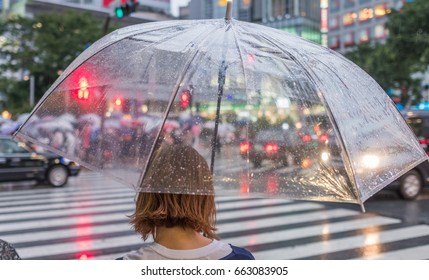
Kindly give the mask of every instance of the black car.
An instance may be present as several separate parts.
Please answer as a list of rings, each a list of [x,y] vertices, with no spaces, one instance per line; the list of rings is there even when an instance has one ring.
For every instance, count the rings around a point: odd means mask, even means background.
[[[31,180],[35,180],[39,181],[44,179],[48,163],[47,159],[43,156],[30,151],[22,143],[22,145],[8,137],[0,137],[0,182],[18,181]]]
[[[423,188],[429,184],[429,161],[425,161],[402,176],[389,187],[396,188],[403,199],[412,200],[417,198]],[[423,149],[429,154],[429,150],[428,146],[429,142],[429,111],[425,110],[411,110],[409,111],[403,112],[404,118],[417,137]]]
[[[34,180],[40,183],[44,183],[45,182],[55,187],[62,187],[67,183],[69,176],[77,176],[80,171],[80,166],[74,162],[52,153],[38,153],[22,142],[17,141],[8,136],[0,136],[0,182],[21,181]]]
[[[48,161],[48,164],[43,181],[51,185],[58,187],[64,186],[67,182],[69,176],[77,176],[81,170],[80,165],[73,161],[69,160],[65,158],[49,152],[44,152],[39,154],[43,155]]]
[[[292,129],[270,128],[258,132],[255,137],[248,141],[242,141],[240,144],[240,154],[243,159],[247,159],[256,167],[260,167],[265,159],[276,163],[280,163],[286,166],[292,161],[295,164],[299,165],[304,158],[307,157],[311,150],[315,148],[311,139],[306,139],[311,136],[302,133],[302,131]]]
[[[429,161],[425,161],[407,172],[388,186],[385,188],[396,191],[404,200],[412,200],[417,198],[421,191],[429,182]],[[404,116],[407,122],[416,135],[425,151],[428,152],[429,126],[429,112],[417,111],[412,113],[406,114]],[[332,133],[327,136],[329,140],[325,148],[326,150],[320,153],[322,160],[326,161],[325,163],[333,166],[336,168],[341,168],[344,164],[341,157],[341,148],[338,139]],[[371,164],[371,159],[373,159],[376,152],[373,154],[363,155],[362,158],[367,157],[368,164]]]
[[[412,200],[416,199],[424,187],[428,185],[429,181],[429,161],[425,161],[409,171],[402,176],[396,181],[391,184],[388,188],[395,188],[398,192],[401,197],[406,200]]]

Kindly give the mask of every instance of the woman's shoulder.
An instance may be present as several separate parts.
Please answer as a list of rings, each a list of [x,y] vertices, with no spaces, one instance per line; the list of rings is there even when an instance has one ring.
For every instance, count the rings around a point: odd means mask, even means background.
[[[232,252],[226,256],[220,259],[223,260],[255,260],[255,259],[252,253],[246,249],[241,247],[235,246],[230,244],[231,248],[232,248]]]

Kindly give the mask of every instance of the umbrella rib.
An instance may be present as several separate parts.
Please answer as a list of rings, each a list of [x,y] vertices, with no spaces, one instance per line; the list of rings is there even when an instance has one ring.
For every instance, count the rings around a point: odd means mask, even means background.
[[[234,35],[235,42],[239,53],[240,60],[242,65],[244,80],[244,86],[246,93],[247,91],[247,76],[244,63],[242,47],[241,49],[238,39],[237,31],[235,27],[235,25],[231,24],[231,29]],[[247,159],[247,167],[249,171],[249,162]],[[249,179],[250,177],[249,172],[247,172]],[[247,103],[249,102],[248,98],[247,100],[246,99]],[[246,133],[249,134],[248,133],[248,129]],[[248,135],[247,134],[247,139],[248,137]],[[249,159],[249,157],[246,158]]]

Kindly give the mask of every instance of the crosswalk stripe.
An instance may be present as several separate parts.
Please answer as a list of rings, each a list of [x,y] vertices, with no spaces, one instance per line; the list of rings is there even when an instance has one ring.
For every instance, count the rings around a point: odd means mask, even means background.
[[[120,198],[100,200],[89,200],[74,202],[76,201],[65,202],[63,199],[62,203],[38,205],[36,206],[23,206],[0,209],[1,216],[0,219],[4,221],[9,219],[9,217],[13,216],[18,219],[25,218],[27,212],[33,213],[29,217],[34,219],[41,216],[46,217],[43,211],[50,211],[50,217],[60,216],[69,213],[75,214],[93,211],[102,211],[107,207],[111,207],[112,211],[114,205],[121,207],[122,204],[125,210],[129,210],[134,207],[134,203],[130,197],[126,198]],[[280,204],[291,203],[288,201],[263,199],[254,201],[250,205],[247,200],[238,201],[224,202],[222,211],[229,211],[252,205],[253,207],[262,206],[274,206]],[[228,209],[227,205],[232,205]]]
[[[291,240],[323,234],[334,233],[344,231],[345,229],[350,230],[363,228],[373,226],[378,226],[395,223],[399,223],[399,221],[395,219],[380,217],[368,217],[363,219],[359,219],[334,223],[303,227],[270,232],[261,234],[255,234],[254,237],[258,244],[281,241],[287,237],[287,240]],[[239,244],[239,246],[248,246],[255,245],[254,241],[250,240],[244,240],[240,237],[234,238],[229,239],[227,240],[233,244]]]
[[[324,218],[331,217],[331,218],[349,216],[356,215],[356,212],[350,210],[338,209],[326,211],[314,211],[307,213],[301,213],[294,215],[289,215],[282,220],[280,219],[281,224],[291,224],[301,222],[316,221]],[[260,227],[264,227],[272,225],[279,222],[279,218],[275,216],[275,218],[260,220],[255,220],[254,222],[232,223],[224,224],[226,225],[220,224],[218,229],[223,232],[234,231],[239,230],[250,229],[254,229]]]
[[[429,226],[425,225],[419,225],[409,227],[391,230],[344,238],[326,240],[326,241],[303,244],[299,246],[293,246],[263,251],[254,253],[255,257],[262,259],[271,258],[280,259],[284,258],[295,259],[303,258],[307,256],[329,252],[333,252],[341,250],[349,249],[372,244],[381,244],[385,242],[401,240],[414,237],[424,236],[429,234]]]
[[[97,226],[93,226],[89,225],[82,227],[72,227],[65,229],[46,231],[32,232],[22,233],[11,235],[2,235],[2,238],[7,239],[8,241],[17,245],[17,243],[30,242],[39,243],[43,241],[62,238],[67,238],[71,237],[77,239],[83,237],[99,234],[106,234],[118,232],[125,232],[121,235],[133,235],[134,233],[131,228],[131,225],[127,223],[125,218],[124,221],[120,223]]]
[[[136,244],[143,243],[140,237],[136,235],[128,235],[130,236],[125,236],[93,240],[85,240],[66,243],[59,244],[45,245],[34,247],[19,248],[19,253],[22,258],[29,259],[36,257],[38,257],[59,254],[66,252],[69,253],[78,253],[84,251],[89,251],[103,249],[111,247],[113,243],[116,246],[125,246],[131,244]],[[152,240],[148,240],[149,243]]]
[[[358,258],[354,259],[357,260],[386,260],[415,259],[413,260],[419,259],[428,260],[429,258],[429,245],[423,245],[419,244],[419,245],[415,247],[392,251],[390,252],[382,253],[374,255],[365,256]]]

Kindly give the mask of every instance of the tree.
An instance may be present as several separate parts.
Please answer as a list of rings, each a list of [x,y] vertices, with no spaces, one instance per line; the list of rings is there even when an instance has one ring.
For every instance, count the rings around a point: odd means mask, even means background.
[[[49,13],[37,15],[33,18],[13,17],[8,18],[0,27],[0,42],[1,46],[0,55],[6,60],[0,67],[1,72],[15,73],[14,77],[0,77],[0,89],[8,98],[8,106],[10,110],[20,111],[28,108],[29,81],[23,82],[23,76],[35,76],[35,92],[37,101],[72,61],[91,44],[103,35],[103,21],[97,19],[87,13],[73,12],[63,13]]]
[[[397,59],[402,61],[404,66],[407,66],[411,72],[422,71],[426,70],[429,63],[429,1],[425,0],[415,0],[414,2],[408,3],[404,6],[402,10],[398,11],[393,10],[389,16],[387,25],[390,34],[387,43],[395,51]]]

